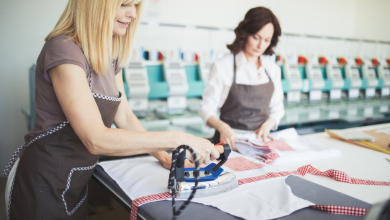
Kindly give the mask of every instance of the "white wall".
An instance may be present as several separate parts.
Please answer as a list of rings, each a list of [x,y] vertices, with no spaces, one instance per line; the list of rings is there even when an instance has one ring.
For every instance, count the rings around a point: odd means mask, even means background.
[[[161,0],[156,3],[147,2],[144,13],[144,20],[180,24],[188,24],[219,27],[235,28],[239,22],[243,19],[245,14],[250,8],[258,6],[264,6],[269,8],[273,11],[280,21],[283,31],[289,33],[320,35],[350,38],[362,38],[376,40],[390,41],[390,32],[388,22],[390,18],[389,7],[390,9],[390,0],[279,0],[247,0],[243,1],[231,0]]]
[[[0,73],[1,77],[0,84],[0,170],[2,171],[11,156],[18,146],[24,143],[23,139],[24,135],[27,131],[25,118],[21,112],[21,108],[29,106],[28,79],[28,70],[36,60],[44,43],[44,39],[56,24],[68,0],[36,0],[32,1],[24,0],[0,0]]]
[[[262,0],[246,0],[242,1],[232,0],[161,0],[156,4],[149,4],[145,9],[144,19],[148,21],[154,21],[179,24],[234,28],[243,19],[244,15],[249,8],[261,5],[268,7],[278,16],[284,32],[302,34],[320,35],[351,38],[360,38],[376,40],[390,41],[390,29],[388,23],[390,19],[390,1],[386,0]],[[68,0],[0,0],[0,72],[1,76],[0,85],[0,171],[6,165],[10,157],[16,148],[23,143],[23,136],[27,132],[25,119],[21,112],[21,108],[29,105],[28,94],[28,69],[35,62],[44,43],[44,38],[53,29]],[[186,45],[190,45],[194,37],[190,29],[183,35],[187,37]],[[156,32],[150,31],[143,40],[155,41]],[[204,36],[198,42],[205,42],[209,32],[204,31]],[[211,37],[215,43],[221,40],[218,34]],[[154,44],[155,49],[160,46],[157,40]],[[205,44],[204,48],[210,47]],[[141,42],[142,38],[136,41]]]
[[[377,40],[390,41],[390,0],[373,0],[375,1],[367,0],[357,0],[357,9],[355,15],[355,23],[354,36],[358,36],[364,39],[373,39]]]

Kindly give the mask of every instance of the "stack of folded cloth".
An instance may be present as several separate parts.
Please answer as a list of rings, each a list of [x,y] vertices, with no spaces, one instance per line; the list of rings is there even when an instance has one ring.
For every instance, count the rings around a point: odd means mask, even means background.
[[[236,139],[235,142],[236,147],[239,152],[244,155],[250,157],[255,158],[267,164],[272,164],[279,156],[279,155],[275,150],[274,148],[267,144],[263,142],[260,142],[256,139],[251,139],[253,138],[249,139]]]
[[[273,140],[269,139],[264,140],[261,138],[257,138],[255,133],[237,133],[235,141],[237,150],[243,155],[256,159],[266,164],[279,164],[309,160],[318,160],[341,155],[341,151],[321,144],[306,137],[299,135],[294,128],[290,128],[276,132],[270,134]]]

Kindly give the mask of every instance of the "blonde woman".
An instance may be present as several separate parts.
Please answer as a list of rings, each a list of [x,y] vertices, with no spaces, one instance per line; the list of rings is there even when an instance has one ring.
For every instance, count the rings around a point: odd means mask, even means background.
[[[100,155],[110,155],[121,156],[148,153],[157,158],[166,168],[170,167],[171,157],[164,151],[174,149],[180,145],[187,145],[193,148],[199,159],[200,164],[208,164],[210,160],[219,157],[218,153],[209,141],[179,132],[146,132],[127,104],[123,85],[121,68],[127,63],[132,46],[135,32],[138,26],[142,1],[138,0],[69,0],[65,10],[53,31],[47,36],[45,44],[37,60],[36,77],[36,96],[35,100],[36,116],[35,128],[25,136],[25,143],[15,153],[5,171],[7,177],[6,202],[8,219],[87,219],[87,205],[85,201],[88,193],[87,183],[92,174]],[[110,129],[113,122],[119,129]]]

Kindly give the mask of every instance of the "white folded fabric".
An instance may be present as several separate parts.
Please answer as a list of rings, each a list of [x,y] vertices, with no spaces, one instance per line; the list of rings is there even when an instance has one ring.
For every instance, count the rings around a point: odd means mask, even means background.
[[[274,149],[279,156],[280,157],[274,160],[274,164],[284,164],[293,162],[304,161],[316,160],[339,156],[341,155],[341,151],[318,143],[308,138],[299,135],[294,128],[287,129],[272,133],[271,136],[274,140],[280,140],[285,141],[294,151],[281,151]],[[252,133],[237,133],[236,139],[256,141],[260,143],[264,140],[257,140],[256,134]],[[266,142],[263,144],[267,144]]]

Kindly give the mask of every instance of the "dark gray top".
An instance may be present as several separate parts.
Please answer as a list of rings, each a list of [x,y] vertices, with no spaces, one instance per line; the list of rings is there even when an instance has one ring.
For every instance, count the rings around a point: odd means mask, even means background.
[[[81,47],[73,40],[69,40],[65,34],[62,34],[46,42],[37,60],[37,63],[35,75],[35,83],[36,87],[35,94],[35,108],[36,112],[34,129],[25,135],[25,142],[27,143],[36,136],[50,130],[66,120],[66,117],[62,110],[58,100],[55,94],[53,86],[49,75],[48,70],[56,66],[63,64],[71,64],[79,66],[84,70],[87,78],[90,71],[89,65]],[[92,89],[94,93],[112,97],[118,97],[119,93],[115,81],[115,75],[120,72],[121,68],[114,61],[114,68],[109,68],[108,75],[97,74],[92,69]]]

